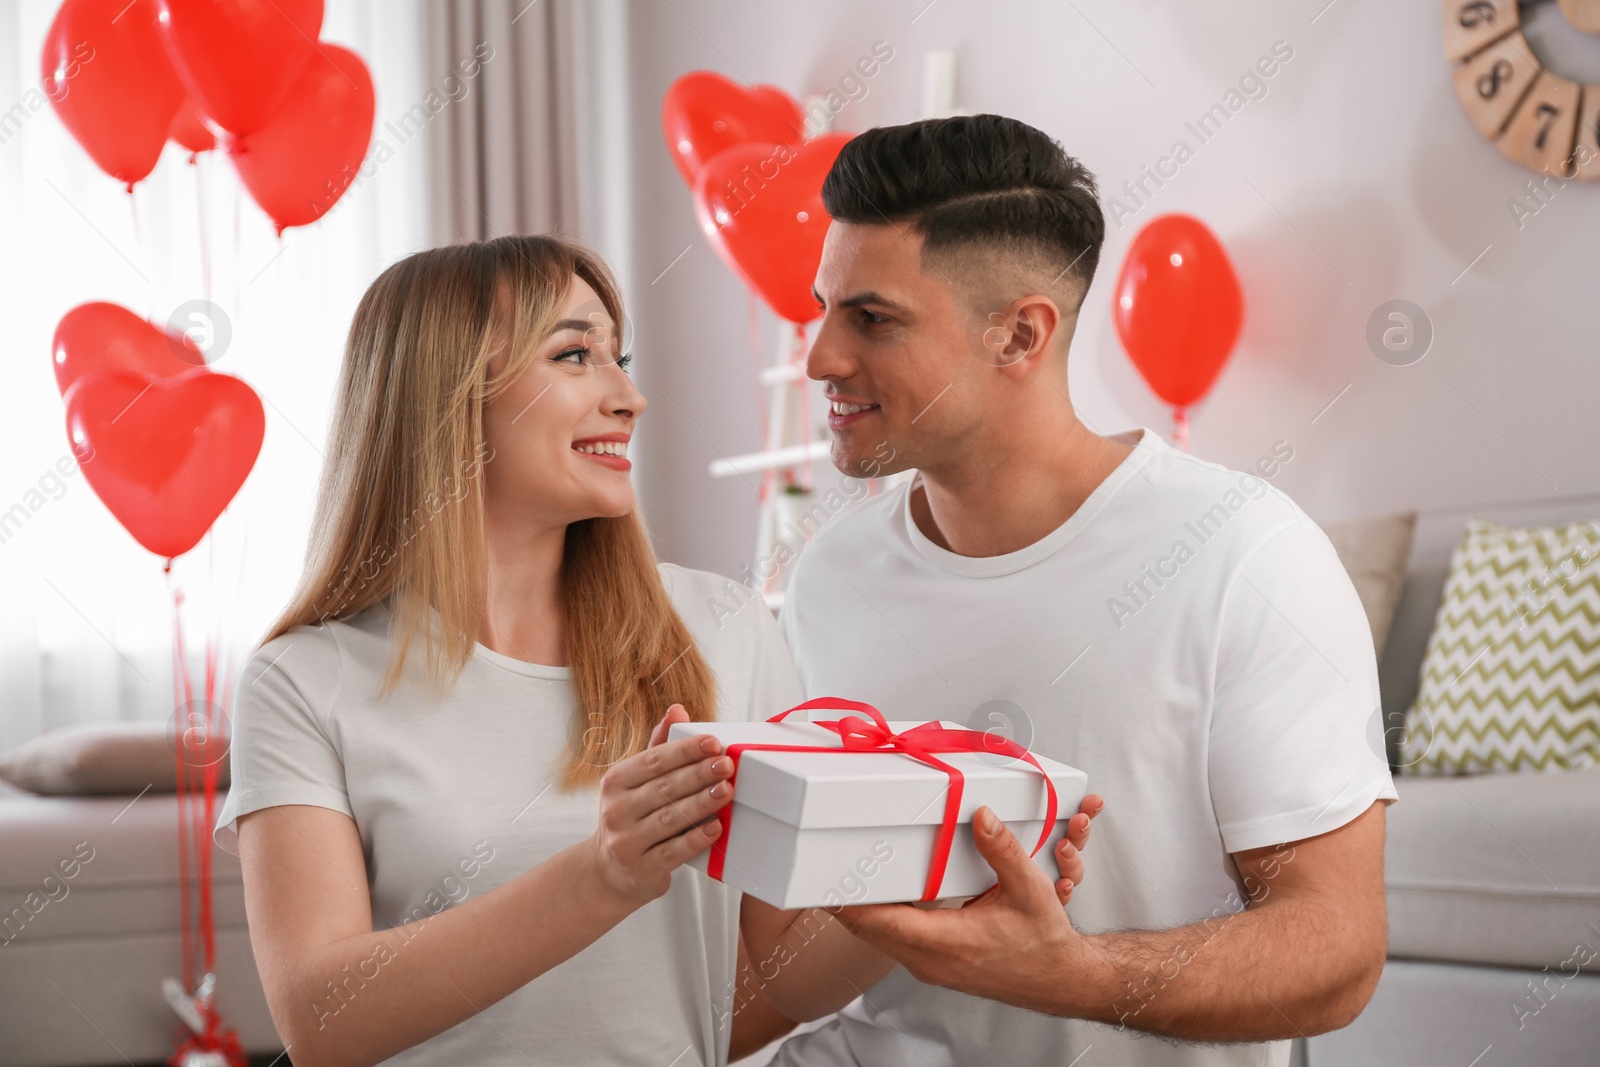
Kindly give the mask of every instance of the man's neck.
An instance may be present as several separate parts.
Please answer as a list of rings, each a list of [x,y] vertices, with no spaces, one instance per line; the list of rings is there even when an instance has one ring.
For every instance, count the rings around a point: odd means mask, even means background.
[[[921,487],[910,496],[911,515],[923,534],[940,547],[966,557],[990,557],[1017,551],[1040,540],[1067,521],[1090,495],[1122,462],[1134,447],[1096,434],[1071,415],[1069,424],[1052,434],[1011,434],[1012,449],[943,468],[921,470]]]

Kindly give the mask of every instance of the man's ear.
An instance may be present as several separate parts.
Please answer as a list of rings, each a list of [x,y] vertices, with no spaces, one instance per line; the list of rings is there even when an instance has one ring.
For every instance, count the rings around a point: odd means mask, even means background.
[[[1008,333],[1003,345],[991,350],[995,352],[994,366],[1009,377],[1020,378],[1032,373],[1040,364],[1050,360],[1057,344],[1068,339],[1075,324],[1075,315],[1070,318],[1063,316],[1055,301],[1046,295],[1036,293],[1015,299],[999,317]],[[1067,338],[1062,337],[1063,328],[1067,331]]]

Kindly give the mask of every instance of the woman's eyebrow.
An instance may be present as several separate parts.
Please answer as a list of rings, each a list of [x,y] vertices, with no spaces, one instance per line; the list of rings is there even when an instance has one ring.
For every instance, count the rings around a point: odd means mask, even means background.
[[[577,319],[564,319],[555,323],[551,331],[552,334],[568,329],[577,330],[583,332],[596,328],[602,328],[609,325],[609,322],[595,322]]]

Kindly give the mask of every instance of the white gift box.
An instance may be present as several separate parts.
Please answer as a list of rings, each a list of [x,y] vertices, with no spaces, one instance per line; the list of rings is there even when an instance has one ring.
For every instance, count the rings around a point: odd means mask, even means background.
[[[741,743],[828,746],[833,752],[742,751],[739,756],[722,877],[724,883],[783,909],[877,902],[916,901],[924,894],[937,834],[943,821],[950,778],[944,771],[898,751],[844,751],[839,733],[806,721],[677,723],[669,729],[669,740],[711,733],[728,746]],[[1029,851],[1039,839],[1048,802],[1043,774],[1026,761],[992,752],[933,753],[965,776],[959,815],[938,897],[944,899],[975,896],[995,884],[995,874],[974,845],[971,821],[976,809],[987,804]],[[1085,772],[1034,753],[1057,792],[1056,820],[1034,861],[1055,882],[1060,876],[1053,852],[1088,788]],[[706,872],[710,849],[689,861]],[[923,722],[888,722],[897,734]],[[940,721],[943,728],[963,731],[961,724]]]

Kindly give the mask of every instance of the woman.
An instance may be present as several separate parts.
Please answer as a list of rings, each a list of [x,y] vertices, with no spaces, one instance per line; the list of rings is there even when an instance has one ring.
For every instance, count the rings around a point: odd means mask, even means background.
[[[601,259],[560,238],[517,236],[418,252],[384,271],[364,295],[351,326],[304,577],[291,603],[245,668],[233,720],[232,789],[218,817],[217,843],[240,854],[252,943],[274,1021],[297,1067],[378,1063],[721,1064],[735,1054],[792,1025],[762,1002],[761,987],[791,985],[794,1016],[833,1010],[891,966],[832,921],[796,963],[749,981],[738,977],[740,895],[681,865],[713,842],[731,768],[714,739],[664,742],[669,721],[762,718],[801,701],[797,676],[773,619],[758,605],[716,618],[726,580],[655,561],[631,491],[627,445],[646,404],[628,375],[614,324],[623,321],[619,292]],[[796,917],[748,899],[744,915],[768,954]]]
[[[774,623],[758,608],[713,623],[709,606],[722,580],[654,561],[630,488],[626,444],[645,405],[616,349],[619,293],[595,255],[551,238],[516,237],[420,252],[385,270],[363,297],[351,327],[305,575],[292,602],[247,666],[234,717],[233,788],[219,817],[218,842],[240,852],[253,942],[273,1017],[297,1064],[369,1063],[619,1062],[720,1062],[729,1037],[718,1006],[733,985],[738,895],[679,865],[713,841],[730,768],[718,749],[687,740],[636,755],[669,705],[693,720],[770,715],[799,701],[798,684]]]

